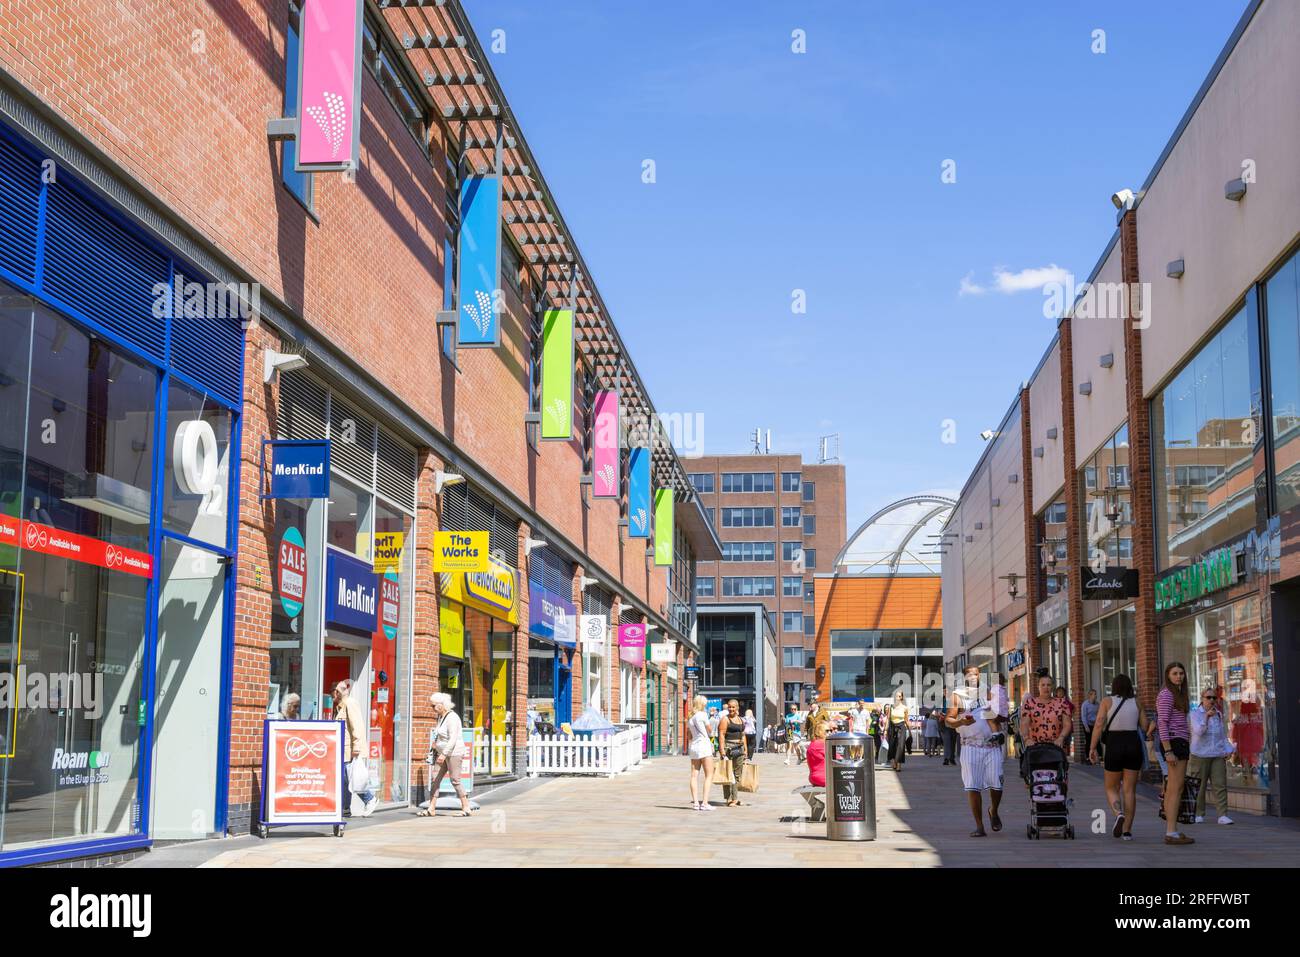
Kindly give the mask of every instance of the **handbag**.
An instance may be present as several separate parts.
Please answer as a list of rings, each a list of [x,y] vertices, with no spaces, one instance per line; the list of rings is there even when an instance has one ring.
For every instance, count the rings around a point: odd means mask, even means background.
[[[759,772],[758,767],[755,763],[747,761],[743,766],[741,777],[738,787],[740,791],[751,793],[758,791],[759,781]]]
[[[715,762],[711,784],[717,784],[730,785],[734,783],[733,771],[731,762],[726,760],[720,760]]]

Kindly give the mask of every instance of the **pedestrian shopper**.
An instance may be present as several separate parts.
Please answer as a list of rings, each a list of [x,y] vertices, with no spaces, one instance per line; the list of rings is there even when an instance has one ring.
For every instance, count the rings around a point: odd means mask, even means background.
[[[462,782],[461,769],[468,750],[463,739],[463,724],[455,712],[453,699],[447,693],[439,692],[431,695],[430,700],[437,723],[433,735],[427,759],[435,769],[430,786],[430,797],[429,806],[419,812],[418,816],[429,817],[434,815],[440,787],[444,777],[448,777],[461,805],[460,817],[472,816],[469,799]]]
[[[1143,764],[1143,746],[1139,729],[1149,731],[1148,717],[1138,706],[1132,682],[1128,675],[1120,674],[1113,678],[1110,695],[1099,704],[1096,718],[1088,739],[1090,764],[1103,760],[1105,792],[1115,817],[1111,836],[1128,841],[1133,840],[1131,829],[1136,807],[1136,790]]]
[[[1022,758],[1031,745],[1048,743],[1065,750],[1073,725],[1069,705],[1065,699],[1053,695],[1053,680],[1050,674],[1039,673],[1036,694],[1026,697],[1019,708],[1019,733],[1023,743]]]
[[[925,741],[925,748],[924,752],[926,756],[933,756],[938,753],[939,737],[939,719],[942,713],[935,709],[926,716],[924,733]]]
[[[813,732],[813,739],[810,743],[807,750],[808,780],[809,784],[818,787],[826,787],[825,762],[825,754],[826,736],[830,729],[829,723],[822,722],[816,725]]]
[[[983,823],[982,791],[989,791],[989,813],[991,829],[997,833],[1003,827],[998,813],[1003,789],[1004,754],[1001,746],[991,741],[994,733],[985,716],[990,704],[979,692],[981,676],[979,666],[969,666],[963,672],[963,684],[952,692],[945,721],[962,739],[960,762],[963,785],[976,826],[970,837],[985,837],[986,833]]]
[[[281,708],[276,717],[283,720],[297,720],[300,716],[300,696],[296,693],[291,692],[284,697],[281,704]]]
[[[1234,752],[1234,745],[1228,740],[1224,721],[1222,703],[1215,689],[1207,688],[1202,694],[1200,703],[1189,715],[1191,737],[1188,776],[1199,778],[1200,784],[1196,800],[1196,824],[1204,821],[1207,790],[1213,785],[1220,826],[1234,823],[1227,815],[1227,757]]]
[[[1072,720],[1075,712],[1075,705],[1069,697],[1067,690],[1064,686],[1058,686],[1055,690],[1054,695],[1057,699],[1063,701],[1066,705]],[[1066,742],[1060,746],[1069,754],[1071,753],[1072,745],[1072,737],[1067,736]]]
[[[714,762],[713,758],[714,750],[706,716],[707,700],[703,695],[696,695],[692,703],[693,711],[688,723],[689,742],[688,753],[690,760],[690,789],[692,804],[695,810],[714,810],[708,798],[712,782]],[[697,775],[700,780],[697,790]]]
[[[344,754],[349,765],[363,757],[365,745],[368,740],[359,707],[351,697],[352,681],[345,679],[337,683],[333,691],[333,720],[344,722]],[[377,803],[377,798],[373,791],[355,792],[364,805],[359,815],[366,818],[372,814]]]
[[[756,720],[752,709],[746,709],[743,721],[744,725],[748,754],[752,756],[757,753],[757,729]]]
[[[908,708],[903,691],[900,689],[895,692],[889,711],[888,739],[891,767],[896,773],[901,770],[901,764],[905,762],[905,752],[906,742],[909,735],[908,720]]]
[[[727,712],[719,721],[718,732],[722,759],[732,763],[732,783],[723,785],[724,795],[727,807],[742,806],[739,796],[739,785],[748,753],[744,721],[740,714],[739,703],[735,698],[727,701]]]
[[[941,721],[939,730],[943,749],[943,766],[951,766],[957,764],[957,749],[959,737],[957,730],[948,723],[946,719]]]
[[[1080,706],[1080,715],[1086,741],[1090,743],[1093,738],[1093,731],[1098,719],[1099,709],[1096,689],[1088,691],[1086,701]],[[1092,746],[1089,745],[1089,754],[1085,755],[1083,763],[1088,764],[1094,763],[1091,757]]]
[[[1194,843],[1194,839],[1178,830],[1178,816],[1190,753],[1190,728],[1188,720],[1189,707],[1185,667],[1179,662],[1172,662],[1164,670],[1164,684],[1157,696],[1157,720],[1160,749],[1168,768],[1163,805],[1166,824],[1165,844],[1184,845]]]

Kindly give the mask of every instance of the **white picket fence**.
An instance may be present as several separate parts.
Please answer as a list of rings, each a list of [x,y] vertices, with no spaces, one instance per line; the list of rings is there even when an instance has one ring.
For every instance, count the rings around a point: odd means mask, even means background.
[[[476,735],[474,740],[473,759],[473,770],[475,775],[489,775],[491,768],[513,770],[514,745],[512,739],[508,736],[485,737]]]
[[[639,767],[643,756],[645,731],[644,727],[634,727],[616,733],[590,738],[530,735],[527,742],[527,772],[529,776],[581,774],[611,776]]]

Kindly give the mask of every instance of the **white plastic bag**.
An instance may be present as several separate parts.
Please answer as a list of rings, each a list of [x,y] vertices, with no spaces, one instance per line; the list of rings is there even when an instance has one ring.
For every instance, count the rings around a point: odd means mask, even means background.
[[[357,756],[348,767],[348,779],[350,793],[359,794],[369,790],[369,770],[365,756]]]

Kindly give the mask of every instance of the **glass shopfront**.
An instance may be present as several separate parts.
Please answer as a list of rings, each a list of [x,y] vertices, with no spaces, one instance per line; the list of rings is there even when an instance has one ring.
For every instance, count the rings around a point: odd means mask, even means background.
[[[1045,668],[1049,670],[1056,686],[1070,687],[1069,681],[1070,663],[1069,627],[1054,632],[1039,639],[1039,643],[1036,670]],[[1027,694],[1036,693],[1036,679],[1031,679]]]
[[[1096,689],[1099,699],[1109,693],[1114,678],[1119,674],[1127,675],[1137,688],[1135,623],[1137,611],[1131,606],[1084,626],[1086,662],[1090,670],[1085,677],[1085,692]]]
[[[938,688],[936,706],[943,698],[942,632],[938,630],[909,630],[832,630],[831,635],[831,700],[837,702],[865,699],[869,701],[889,701],[900,687],[912,704],[919,704],[931,688]],[[992,659],[990,642],[987,663],[991,668]]]
[[[193,838],[219,833],[226,823],[222,764],[228,727],[223,714],[232,596],[227,568],[230,557],[231,445],[236,443],[236,411],[78,321],[68,318],[8,284],[0,286],[0,491],[0,854],[13,861],[54,860],[68,848],[120,847],[130,838]]]
[[[1260,598],[1254,594],[1160,628],[1161,676],[1167,664],[1178,661],[1187,668],[1191,701],[1196,702],[1204,689],[1217,688],[1224,701],[1228,735],[1236,750],[1228,757],[1229,789],[1242,792],[1240,799],[1251,810],[1265,810],[1264,796],[1275,786],[1280,756],[1276,736],[1276,698],[1273,677],[1273,639],[1261,629]]]

